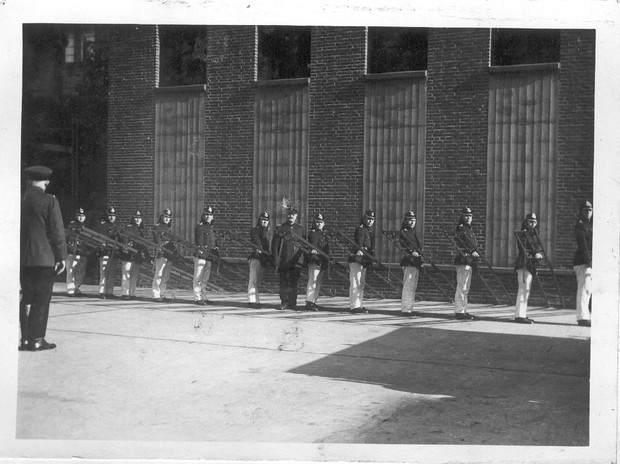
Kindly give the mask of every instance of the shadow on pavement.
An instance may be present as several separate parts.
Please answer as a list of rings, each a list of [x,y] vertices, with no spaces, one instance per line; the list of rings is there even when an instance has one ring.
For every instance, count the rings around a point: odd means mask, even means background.
[[[400,329],[290,370],[290,373],[375,385],[410,394],[395,409],[381,417],[370,417],[353,438],[342,434],[330,437],[326,441],[350,440],[369,443],[428,443],[584,446],[588,443],[590,350],[590,340],[441,330],[431,328]]]

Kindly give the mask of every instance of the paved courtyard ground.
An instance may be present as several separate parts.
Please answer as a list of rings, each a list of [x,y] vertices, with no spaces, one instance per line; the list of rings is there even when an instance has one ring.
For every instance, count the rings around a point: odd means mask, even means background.
[[[262,309],[247,308],[244,294],[213,294],[210,307],[194,306],[188,291],[174,291],[170,303],[152,303],[147,289],[139,289],[137,300],[99,300],[94,286],[82,289],[91,297],[67,298],[57,285],[46,338],[59,348],[41,353],[19,352],[17,438],[44,440],[162,441],[247,443],[509,445],[588,446],[590,328],[576,326],[574,310],[532,308],[528,315],[537,321],[532,326],[513,323],[513,307],[473,305],[470,312],[480,317],[474,321],[454,321],[450,304],[422,301],[416,306],[421,315],[412,319],[399,315],[399,300],[367,300],[368,314],[348,314],[346,297],[323,298],[321,312],[276,311],[276,295],[265,295]]]

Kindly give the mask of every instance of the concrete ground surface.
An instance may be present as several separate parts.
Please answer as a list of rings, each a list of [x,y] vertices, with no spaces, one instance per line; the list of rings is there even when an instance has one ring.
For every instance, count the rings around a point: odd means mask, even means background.
[[[366,299],[367,314],[348,314],[346,297],[320,298],[321,312],[276,311],[277,295],[263,295],[261,309],[247,308],[244,294],[212,294],[209,307],[193,306],[190,291],[172,291],[166,303],[152,303],[149,289],[139,289],[137,300],[97,299],[95,286],[83,286],[86,297],[68,298],[61,283],[55,285],[46,339],[59,345],[54,351],[19,353],[17,439],[314,443],[531,445],[588,446],[590,328],[576,326],[574,309],[531,308],[527,314],[536,321],[535,325],[514,324],[514,307],[471,305],[470,312],[480,317],[474,321],[454,321],[450,303],[418,302],[419,317],[401,317],[398,300]]]

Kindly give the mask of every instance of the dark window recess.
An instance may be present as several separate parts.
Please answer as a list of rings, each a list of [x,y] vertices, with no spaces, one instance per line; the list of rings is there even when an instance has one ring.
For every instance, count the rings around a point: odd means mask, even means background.
[[[311,37],[311,27],[261,26],[258,30],[258,80],[267,80],[310,77]]]
[[[370,27],[368,33],[368,74],[379,73],[426,70],[427,66],[428,42],[428,34],[427,29],[423,28]]]
[[[551,63],[560,61],[560,30],[521,29],[492,29],[492,37],[491,66],[503,66],[542,63]]]
[[[206,56],[207,34],[205,26],[168,26],[159,26],[160,52],[160,87],[185,85],[206,84]]]

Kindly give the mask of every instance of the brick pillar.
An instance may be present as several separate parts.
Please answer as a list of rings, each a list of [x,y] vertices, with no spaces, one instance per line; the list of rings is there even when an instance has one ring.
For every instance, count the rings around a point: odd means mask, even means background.
[[[364,78],[366,71],[366,51],[367,33],[364,27],[313,27],[311,49],[310,110],[309,163],[309,191],[308,196],[309,214],[319,210],[326,215],[327,227],[335,226],[346,228],[356,225],[366,205],[362,205],[363,177],[364,103]]]
[[[257,53],[257,29],[253,26],[214,26],[208,28],[207,73],[205,121],[205,205],[215,205],[217,223],[237,227],[249,227],[255,223],[256,218],[252,218],[253,198],[253,176],[255,89]]]
[[[157,215],[153,210],[154,198],[155,109],[154,89],[158,84],[159,48],[157,30],[156,26],[133,25],[115,27],[111,33],[109,63],[109,101],[107,163],[107,183],[108,201],[118,209],[117,223],[125,224],[136,209],[141,209],[145,225],[150,225]]]
[[[474,230],[479,241],[484,245],[486,212],[488,93],[488,73],[490,50],[490,29],[430,29],[428,40],[426,158],[425,173],[425,248],[432,251],[435,260],[440,263],[450,263],[452,247],[443,235],[444,230],[454,230],[462,207],[470,206],[474,213]]]
[[[561,66],[560,73],[558,144],[557,197],[557,214],[556,267],[571,267],[576,247],[573,232],[573,228],[577,218],[578,206],[583,200],[592,200],[593,192],[594,140],[594,89],[595,67],[595,30],[563,30],[561,34],[560,55]]]

